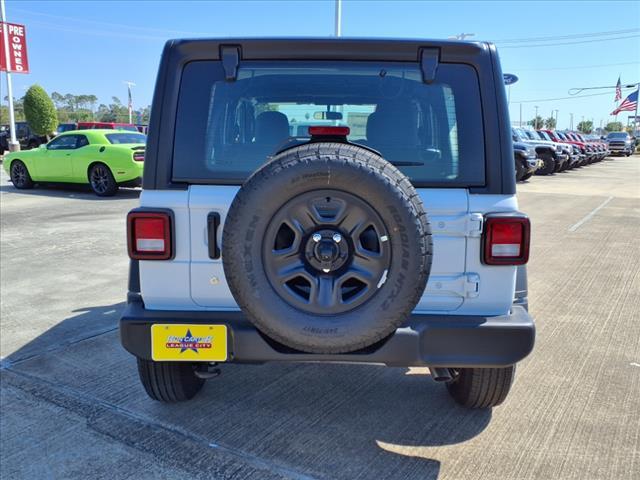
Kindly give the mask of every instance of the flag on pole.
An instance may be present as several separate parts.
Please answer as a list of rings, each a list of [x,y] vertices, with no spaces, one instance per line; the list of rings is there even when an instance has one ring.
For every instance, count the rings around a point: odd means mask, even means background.
[[[129,83],[128,86],[128,109],[129,117],[131,118],[133,110],[132,97],[131,89],[131,85]]]
[[[610,114],[615,115],[622,111],[635,111],[637,107],[638,99],[638,89],[632,93],[628,97],[624,99],[620,105]]]
[[[622,98],[622,90],[620,77],[619,76],[616,86],[614,102],[616,102]]]

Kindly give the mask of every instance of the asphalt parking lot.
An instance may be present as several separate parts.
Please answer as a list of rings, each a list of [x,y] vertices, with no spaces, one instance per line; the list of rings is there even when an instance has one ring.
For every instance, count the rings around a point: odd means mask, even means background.
[[[125,213],[137,203],[138,190],[125,190],[113,199],[99,199],[86,190],[56,187],[17,192],[1,172],[1,332],[0,477],[5,478],[80,478],[349,479],[640,479],[640,169],[640,156],[617,158],[548,177],[536,177],[518,186],[521,209],[531,216],[533,227],[532,252],[529,269],[530,309],[537,321],[538,333],[536,351],[519,366],[514,387],[506,403],[492,411],[467,411],[455,405],[442,386],[430,381],[427,370],[340,365],[224,365],[222,376],[209,382],[193,402],[170,406],[149,401],[139,384],[134,359],[119,346],[117,320],[124,303],[127,269],[124,229]]]

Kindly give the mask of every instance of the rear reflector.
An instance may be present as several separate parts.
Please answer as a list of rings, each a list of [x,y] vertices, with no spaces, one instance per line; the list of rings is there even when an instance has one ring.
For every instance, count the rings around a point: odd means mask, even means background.
[[[494,214],[485,217],[483,239],[484,246],[482,260],[484,264],[493,265],[522,265],[527,263],[529,255],[530,229],[530,223],[528,217],[524,216],[518,216]]]
[[[350,128],[345,126],[312,126],[308,128],[309,135],[314,136],[323,136],[344,137],[348,136],[350,132]]]
[[[166,260],[172,258],[171,225],[171,216],[169,212],[159,212],[135,211],[128,213],[127,224],[128,251],[130,258],[138,260]]]

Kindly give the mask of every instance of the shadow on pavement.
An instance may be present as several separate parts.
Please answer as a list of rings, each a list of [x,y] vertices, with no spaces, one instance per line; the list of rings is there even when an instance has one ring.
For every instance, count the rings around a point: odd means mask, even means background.
[[[122,414],[196,441],[193,457],[215,449],[248,461],[317,478],[346,479],[361,478],[438,479],[441,463],[433,457],[438,455],[438,447],[464,442],[480,434],[491,420],[491,411],[464,410],[453,402],[442,385],[431,381],[425,370],[361,365],[311,364],[222,365],[222,375],[207,382],[202,392],[191,402],[167,405],[152,401],[145,394],[138,380],[135,359],[120,347],[116,326],[124,303],[77,309],[73,316],[59,323],[6,358],[2,366],[26,378],[37,379],[86,401],[109,406],[109,415],[87,425],[129,445],[133,433],[108,426],[122,424]],[[159,448],[151,453],[161,458],[172,453]]]
[[[98,197],[87,185],[73,184],[43,184],[39,183],[32,189],[21,190],[17,189],[10,183],[0,186],[0,192],[18,195],[35,196],[41,196],[65,198],[69,198],[83,200],[106,201],[113,200],[138,198],[142,190],[138,188],[121,187],[116,195],[111,197]]]

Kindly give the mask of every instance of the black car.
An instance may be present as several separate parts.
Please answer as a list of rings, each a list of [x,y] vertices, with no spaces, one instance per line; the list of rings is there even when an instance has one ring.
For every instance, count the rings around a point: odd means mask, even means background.
[[[36,148],[41,144],[48,142],[46,136],[36,135],[25,121],[15,122],[16,132],[16,138],[22,150]],[[4,152],[9,150],[10,129],[8,125],[3,125],[0,131],[0,154],[3,154]]]

